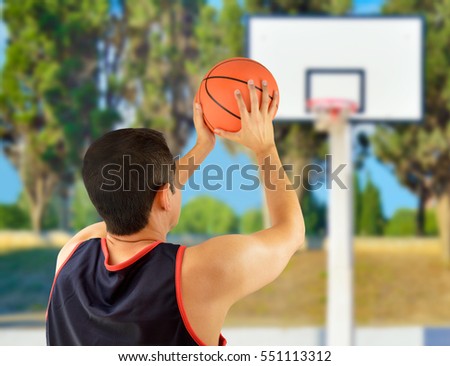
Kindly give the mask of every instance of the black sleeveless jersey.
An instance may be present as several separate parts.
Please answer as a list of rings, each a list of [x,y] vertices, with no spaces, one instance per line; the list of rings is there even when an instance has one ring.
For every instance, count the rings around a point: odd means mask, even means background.
[[[100,345],[112,345],[135,346],[141,345],[180,346],[205,345],[194,332],[190,325],[184,309],[181,294],[181,267],[185,246],[159,242],[151,244],[126,261],[116,265],[109,265],[109,256],[105,238],[95,238],[79,243],[59,269],[54,280],[47,310],[46,333],[48,345],[83,345],[87,346]],[[221,334],[217,345],[225,345],[226,341]]]

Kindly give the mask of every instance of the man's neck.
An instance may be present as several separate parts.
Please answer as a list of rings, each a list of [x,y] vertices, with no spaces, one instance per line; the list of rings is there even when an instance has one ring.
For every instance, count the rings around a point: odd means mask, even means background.
[[[119,244],[123,243],[129,245],[134,243],[137,244],[141,244],[148,243],[156,241],[166,241],[167,232],[157,230],[148,228],[144,228],[144,229],[136,233],[128,235],[117,235],[107,232],[107,238],[111,243],[115,244]]]

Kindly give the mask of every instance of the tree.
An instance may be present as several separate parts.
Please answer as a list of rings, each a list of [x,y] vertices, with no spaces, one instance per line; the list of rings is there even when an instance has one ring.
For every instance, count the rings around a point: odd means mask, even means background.
[[[127,26],[127,46],[124,52],[122,93],[126,100],[136,111],[135,125],[154,128],[164,132],[171,150],[176,156],[180,153],[193,129],[192,118],[192,101],[204,74],[218,61],[241,53],[243,46],[242,10],[237,0],[225,1],[220,11],[203,0],[175,0],[171,2],[163,2],[151,0],[126,1],[124,10]]]
[[[448,168],[450,164],[450,104],[449,100],[450,90],[450,54],[442,51],[448,49],[448,40],[450,36],[450,1],[415,1],[391,0],[385,5],[383,12],[387,14],[423,14],[426,22],[426,56],[425,65],[426,69],[425,88],[427,92],[425,99],[425,106],[426,114],[422,124],[411,126],[404,126],[378,127],[376,132],[372,139],[375,153],[380,160],[391,165],[400,181],[419,197],[419,206],[417,211],[416,228],[419,235],[424,233],[425,213],[425,202],[435,196],[437,200],[437,214],[440,233],[443,245],[443,257],[446,262],[450,262],[450,172]]]
[[[384,221],[382,212],[380,195],[377,187],[373,183],[369,175],[368,177],[366,185],[364,190],[361,196],[362,199],[361,204],[361,214],[359,224],[360,234],[365,235],[381,235],[383,232]]]
[[[225,1],[220,11],[212,7],[204,0],[175,0],[168,3],[154,0],[114,1],[121,6],[118,13],[110,15],[110,1],[67,0],[63,2],[50,0],[26,0],[19,2],[6,2],[5,17],[11,36],[4,69],[3,92],[0,96],[0,131],[4,139],[8,141],[7,154],[21,172],[35,230],[39,230],[44,210],[56,188],[65,208],[60,215],[64,222],[69,222],[66,214],[73,184],[85,150],[92,140],[114,127],[119,118],[118,107],[130,106],[137,112],[134,125],[155,128],[164,132],[173,153],[178,154],[186,142],[192,129],[191,102],[202,76],[213,64],[222,59],[243,54],[244,32],[242,17],[244,10],[239,0]],[[315,153],[317,138],[311,127],[286,125],[277,127],[277,140],[288,141],[283,153],[298,172]],[[343,0],[331,1],[302,1],[287,0],[278,2],[246,1],[252,12],[279,12],[287,14],[311,12],[341,12]]]
[[[204,234],[222,234],[233,233],[237,231],[238,219],[234,211],[226,203],[208,196],[199,196],[187,203],[183,208],[181,216],[178,224],[172,232],[177,234],[181,233]]]
[[[353,186],[352,184],[353,192],[353,196],[354,214],[353,212],[354,220],[354,232],[355,234],[359,234],[361,230],[360,225],[360,220],[362,211],[363,203],[363,197],[360,185],[360,181],[357,173],[354,173]]]
[[[188,70],[188,66],[199,56],[194,36],[194,30],[200,7],[204,1],[198,0],[163,2],[151,0],[138,0],[125,2],[125,15],[127,19],[127,32],[128,46],[125,51],[124,64],[124,95],[126,99],[137,111],[135,124],[140,126],[158,129],[164,133],[172,152],[176,155],[180,153],[188,138],[192,127],[191,119],[192,115],[192,101],[194,94]]]
[[[60,228],[60,216],[61,212],[60,208],[61,206],[60,197],[57,195],[52,195],[44,210],[42,217],[41,224],[42,230],[54,230]]]
[[[263,229],[263,218],[262,211],[257,209],[247,210],[241,217],[240,220],[240,232],[243,234],[250,234],[259,231]]]
[[[387,236],[412,236],[416,234],[416,210],[406,209],[398,209],[390,219],[387,223],[384,234]],[[426,219],[425,232],[426,235],[437,235],[437,224],[435,212],[431,210],[427,210],[425,215]]]
[[[306,231],[307,236],[317,236],[324,235],[326,230],[326,206],[318,202],[314,196],[312,191],[306,190],[302,198],[301,203],[305,223]]]
[[[416,231],[415,226],[415,220],[416,214],[415,210],[405,209],[398,209],[391,218],[388,222],[385,229],[385,236],[411,236],[415,235]]]
[[[74,186],[75,191],[73,197],[73,201],[71,207],[71,218],[72,220],[71,225],[74,230],[78,231],[93,223],[101,220],[87,193],[86,189],[82,180],[83,179],[78,178]]]
[[[247,10],[252,13],[287,14],[291,15],[309,13],[323,13],[328,12],[335,13],[340,13],[344,12],[344,5],[351,7],[351,1],[345,0],[311,0],[307,1],[303,0],[280,0],[276,1],[256,0],[246,0],[245,3]]]
[[[8,141],[5,151],[8,157],[19,170],[29,204],[33,229],[39,231],[44,210],[58,183],[64,196],[73,180],[73,171],[79,166],[84,150],[92,139],[110,129],[119,118],[113,109],[99,108],[98,71],[98,41],[104,36],[109,14],[109,1],[68,0],[63,2],[48,0],[26,0],[19,2],[6,2],[5,19],[10,36],[3,73],[3,86],[0,98],[0,106],[3,138]]]
[[[242,22],[242,18],[244,14],[238,0],[226,0],[223,4],[219,19],[219,26],[223,33],[221,45],[224,47],[225,54],[229,57],[243,56],[244,46],[244,36],[245,38],[244,28]]]
[[[435,236],[439,234],[438,222],[436,214],[436,210],[432,209],[427,209],[425,215],[425,231],[426,235]]]
[[[333,14],[340,15],[346,14],[347,13],[351,10],[353,5],[353,1],[351,0],[331,0],[328,6],[328,11]]]
[[[8,205],[0,204],[0,229],[29,229],[29,218],[26,212],[20,207],[17,204],[13,205]]]

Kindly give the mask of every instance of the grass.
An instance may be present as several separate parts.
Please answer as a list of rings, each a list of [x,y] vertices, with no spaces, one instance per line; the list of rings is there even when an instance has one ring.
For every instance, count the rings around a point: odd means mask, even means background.
[[[54,248],[35,248],[31,249],[22,249],[0,254],[0,314],[15,312],[36,311],[44,311],[47,305],[48,297],[53,279],[57,254],[60,249]]]
[[[355,320],[358,325],[450,325],[450,268],[442,263],[436,246],[393,246],[356,246],[354,262]],[[308,251],[298,253],[291,261],[286,269],[278,279],[268,286],[238,303],[230,310],[226,325],[261,325],[292,326],[321,325],[325,324],[326,298],[326,253],[322,251]]]
[[[388,245],[378,246],[367,245],[355,247],[355,317],[358,325],[450,325],[450,268],[442,264],[437,247],[430,245],[409,246],[405,245]],[[298,252],[291,261],[281,276],[270,285],[236,304],[230,311],[226,322],[227,326],[243,325],[292,326],[323,325],[325,321],[326,293],[326,282],[328,274],[326,268],[326,252],[319,250]],[[54,267],[58,248],[35,248],[12,251],[0,254],[0,314],[7,314],[25,312],[40,312],[39,318],[43,318],[54,273]]]

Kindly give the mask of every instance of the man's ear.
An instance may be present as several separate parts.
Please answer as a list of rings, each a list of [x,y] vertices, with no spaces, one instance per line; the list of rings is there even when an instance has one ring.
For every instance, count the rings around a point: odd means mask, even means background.
[[[171,209],[171,198],[172,194],[170,189],[170,185],[171,184],[167,183],[159,189],[156,196],[156,199],[158,203],[163,210],[168,211]]]

